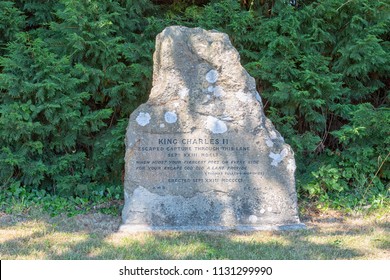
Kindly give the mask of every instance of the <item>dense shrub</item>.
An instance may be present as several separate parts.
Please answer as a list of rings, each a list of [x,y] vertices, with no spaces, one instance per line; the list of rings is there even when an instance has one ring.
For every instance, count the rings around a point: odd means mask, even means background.
[[[123,166],[123,141],[126,119],[134,108],[146,97],[150,86],[151,68],[151,55],[156,31],[144,16],[154,7],[147,1],[46,1],[44,6],[40,1],[1,2],[5,8],[1,15],[1,28],[8,31],[1,35],[2,51],[0,81],[1,94],[0,99],[0,167],[0,182],[4,189],[13,182],[19,182],[28,189],[44,189],[61,195],[86,195],[96,188],[105,188],[106,184],[120,184]]]

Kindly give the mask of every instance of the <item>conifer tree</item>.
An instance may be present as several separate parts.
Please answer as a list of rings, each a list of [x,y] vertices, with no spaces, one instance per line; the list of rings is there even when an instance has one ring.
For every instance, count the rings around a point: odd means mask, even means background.
[[[5,53],[5,49],[8,42],[10,42],[15,39],[16,33],[20,32],[24,28],[26,24],[25,19],[22,12],[18,10],[15,6],[13,2],[9,1],[1,1],[0,4],[0,57]]]
[[[1,146],[0,157],[0,180],[5,187],[15,180],[28,188],[41,188],[65,195],[86,194],[97,188],[104,189],[105,184],[120,184],[123,167],[123,140],[129,114],[146,95],[150,86],[151,68],[151,56],[155,34],[153,28],[144,17],[153,6],[147,1],[49,1],[45,7],[40,1],[17,1],[15,6],[6,2],[8,10],[0,15],[8,19],[8,27],[11,23],[12,15],[19,15],[20,27],[3,39],[5,45],[9,41],[5,54],[1,59],[0,88],[3,93],[0,98],[0,142]],[[27,23],[23,28],[23,18]]]
[[[66,57],[59,57],[48,50],[47,44],[39,38],[31,39],[28,33],[19,33],[17,40],[11,43],[8,48],[9,55],[2,58],[1,63],[4,68],[0,76],[0,88],[4,91],[1,97],[0,112],[0,124],[2,128],[0,134],[1,148],[0,165],[3,167],[1,173],[2,180],[20,180],[24,186],[32,188],[38,186],[44,186],[49,190],[56,190],[61,193],[73,193],[70,189],[81,190],[84,183],[89,182],[84,174],[86,153],[79,149],[81,136],[105,126],[103,119],[108,118],[110,110],[100,114],[84,109],[84,102],[89,99],[89,94],[85,92],[79,92],[75,90],[80,81],[71,75],[73,71]]]

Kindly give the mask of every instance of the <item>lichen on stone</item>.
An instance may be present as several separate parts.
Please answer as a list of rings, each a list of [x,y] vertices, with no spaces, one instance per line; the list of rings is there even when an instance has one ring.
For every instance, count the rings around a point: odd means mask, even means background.
[[[244,103],[250,102],[252,99],[252,97],[250,93],[245,93],[245,92],[241,90],[237,92],[236,93],[235,95],[237,99]]]
[[[219,98],[223,97],[225,94],[225,93],[224,89],[220,86],[216,86],[214,89],[214,97]]]
[[[285,147],[280,153],[276,154],[272,152],[269,155],[269,157],[273,159],[273,162],[272,160],[271,165],[276,166],[288,155],[288,151]]]
[[[166,112],[164,116],[166,122],[170,124],[175,123],[176,123],[177,119],[177,114],[174,112]]]
[[[271,148],[272,146],[273,148],[274,144],[272,140],[268,138],[266,141],[266,145]]]
[[[217,71],[215,70],[211,70],[206,74],[206,78],[207,82],[211,83],[215,83],[218,79],[219,75]]]
[[[227,125],[222,121],[214,117],[210,116],[208,116],[206,123],[206,128],[215,134],[221,134],[226,132],[227,130]]]
[[[257,101],[261,104],[262,104],[262,100],[260,95],[257,91],[255,97]]]
[[[151,118],[149,113],[141,112],[140,112],[136,119],[136,122],[141,126],[145,126],[150,123],[150,120]]]

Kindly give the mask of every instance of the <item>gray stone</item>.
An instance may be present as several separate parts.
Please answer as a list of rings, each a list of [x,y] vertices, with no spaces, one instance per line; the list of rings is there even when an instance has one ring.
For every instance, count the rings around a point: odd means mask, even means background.
[[[120,229],[124,231],[173,230],[275,230],[303,228],[298,216],[294,174],[295,170],[294,153],[264,114],[260,96],[256,89],[255,81],[240,64],[239,54],[231,44],[227,35],[216,31],[206,31],[202,29],[174,26],[167,28],[157,36],[154,57],[153,87],[148,101],[140,106],[131,114],[126,136],[125,175],[125,203],[122,216],[123,224]]]

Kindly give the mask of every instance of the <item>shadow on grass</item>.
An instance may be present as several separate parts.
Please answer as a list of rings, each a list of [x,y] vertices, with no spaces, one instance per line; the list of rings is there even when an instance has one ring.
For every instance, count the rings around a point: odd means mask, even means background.
[[[270,260],[291,259],[349,259],[362,257],[363,253],[358,250],[347,247],[340,242],[335,242],[333,236],[337,232],[328,232],[327,235],[315,229],[304,230],[291,232],[268,232],[246,233],[231,232],[221,233],[182,233],[174,232],[134,234],[120,234],[109,228],[103,231],[98,230],[99,224],[92,226],[88,224],[76,227],[68,224],[61,225],[57,222],[46,222],[38,228],[29,233],[24,232],[23,236],[5,239],[0,245],[0,258],[6,259],[131,259],[161,260],[166,259],[206,260],[211,259],[250,260],[272,259]],[[20,222],[6,227],[0,226],[1,231],[7,233],[7,229],[20,227]],[[385,242],[379,246],[387,248],[389,244]]]
[[[345,248],[341,248],[333,244],[316,244],[308,241],[304,237],[287,235],[282,238],[269,238],[270,240],[263,241],[247,240],[238,240],[236,235],[229,234],[219,235],[203,233],[194,235],[196,234],[181,233],[174,237],[161,235],[154,236],[154,238],[146,242],[121,245],[116,248],[123,259],[185,259],[189,260],[198,259],[229,259],[234,260],[289,259],[348,259],[359,256],[359,253],[353,250]],[[109,258],[113,257],[110,250],[102,252],[101,256],[104,258]]]

